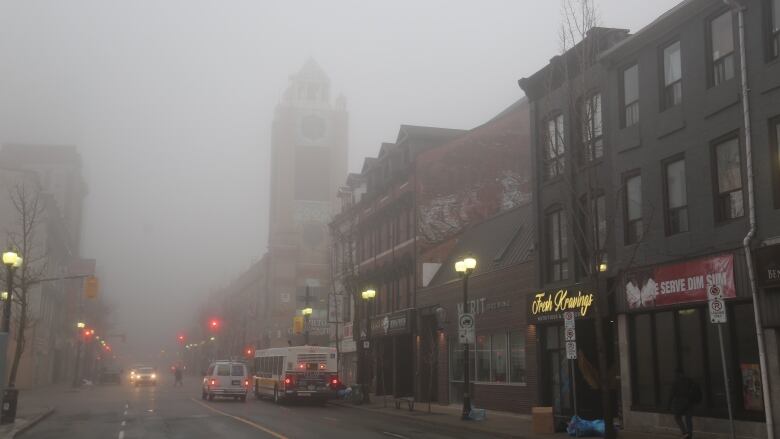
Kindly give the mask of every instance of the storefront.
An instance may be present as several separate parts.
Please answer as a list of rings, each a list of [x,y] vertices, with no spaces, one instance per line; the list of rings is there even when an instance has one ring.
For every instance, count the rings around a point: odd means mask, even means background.
[[[529,278],[534,267],[532,261],[476,276],[470,279],[468,311],[475,315],[475,343],[469,346],[469,372],[473,405],[480,408],[529,414],[536,398],[535,364],[535,334],[528,325],[526,307]],[[418,315],[417,348],[419,353],[417,367],[419,379],[417,400],[443,403],[461,404],[464,391],[464,345],[459,343],[457,318],[463,313],[462,281],[455,280],[421,290],[418,295]]]
[[[415,312],[412,308],[372,317],[370,322],[371,338],[371,346],[374,368],[374,387],[376,395],[412,396],[414,387],[413,367],[414,363],[412,335]]]
[[[569,287],[537,292],[530,296],[528,306],[529,320],[537,335],[538,374],[539,388],[539,405],[552,407],[557,420],[563,422],[576,412],[582,417],[592,419],[601,418],[601,395],[599,389],[599,378],[594,314],[593,310],[596,298],[596,289],[582,284]],[[613,325],[610,319],[604,319],[604,325],[611,376],[616,375],[615,347]],[[574,331],[567,330],[564,320],[564,314],[569,312],[573,313]],[[612,383],[613,390],[617,388],[616,383]]]
[[[357,380],[358,356],[356,347],[356,343],[353,337],[353,323],[350,322],[333,327],[337,327],[340,334],[338,339],[339,357],[339,370],[338,372],[340,380],[347,385],[356,384]]]
[[[725,253],[630,271],[622,279],[618,299],[620,344],[626,347],[621,352],[623,404],[625,425],[630,428],[674,428],[672,417],[657,414],[668,414],[668,407],[677,368],[699,384],[703,392],[703,401],[693,409],[693,415],[701,417],[697,429],[719,432],[727,431],[727,392],[729,388],[739,434],[757,435],[763,420],[763,403],[754,315],[744,259],[739,253]],[[727,322],[721,325],[725,350],[721,354],[718,325],[711,322],[708,295],[722,294]],[[726,358],[729,387],[725,384],[722,355]]]

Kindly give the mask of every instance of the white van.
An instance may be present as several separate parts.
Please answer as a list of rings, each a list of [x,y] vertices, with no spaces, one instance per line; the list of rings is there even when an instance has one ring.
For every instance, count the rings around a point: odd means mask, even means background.
[[[209,367],[206,375],[203,380],[202,389],[202,399],[213,400],[216,396],[227,397],[232,397],[245,402],[249,387],[249,376],[247,367],[244,363],[227,360],[213,362]]]

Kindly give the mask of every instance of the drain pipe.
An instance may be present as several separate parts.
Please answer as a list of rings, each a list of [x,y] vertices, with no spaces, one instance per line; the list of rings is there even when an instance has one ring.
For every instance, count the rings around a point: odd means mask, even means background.
[[[773,416],[768,377],[763,327],[759,304],[759,300],[755,277],[755,269],[751,253],[751,242],[756,232],[756,223],[752,145],[751,122],[749,104],[749,91],[747,79],[746,51],[745,44],[744,15],[745,7],[734,0],[723,0],[738,13],[738,31],[740,58],[740,70],[745,139],[745,153],[748,191],[749,229],[743,240],[743,245],[752,297],[759,356],[763,399],[765,411],[767,438],[774,439],[774,429]]]

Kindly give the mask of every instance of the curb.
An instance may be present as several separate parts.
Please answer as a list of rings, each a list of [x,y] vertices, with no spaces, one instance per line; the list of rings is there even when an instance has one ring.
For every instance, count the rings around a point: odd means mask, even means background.
[[[505,439],[513,439],[522,438],[522,435],[514,435],[491,431],[488,429],[476,428],[466,423],[463,425],[454,425],[444,422],[439,422],[435,420],[411,416],[401,413],[396,414],[392,412],[385,411],[374,409],[357,404],[353,404],[347,401],[329,401],[328,403],[336,406],[357,409],[371,412],[390,417],[401,417],[422,423],[434,424],[440,426],[455,430],[464,430],[472,432],[492,435],[493,437]]]
[[[26,431],[30,429],[36,425],[41,422],[49,416],[54,413],[55,410],[53,408],[49,408],[43,412],[31,418],[26,424],[21,426],[17,429],[13,430],[10,435],[10,438],[14,438],[21,435]]]

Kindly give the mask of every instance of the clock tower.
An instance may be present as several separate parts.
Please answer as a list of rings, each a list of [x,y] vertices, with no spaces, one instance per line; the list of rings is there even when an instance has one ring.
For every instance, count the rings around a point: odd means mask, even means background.
[[[289,339],[296,345],[301,337],[291,334],[293,318],[305,306],[307,286],[309,291],[309,305],[314,311],[310,319],[310,342],[322,345],[327,343],[327,297],[330,280],[328,224],[337,207],[337,190],[347,173],[347,111],[344,97],[331,99],[329,78],[313,59],[309,59],[297,74],[291,75],[288,87],[276,109],[272,129],[270,215],[268,239],[269,275],[267,306],[268,338],[273,346],[286,346]]]

